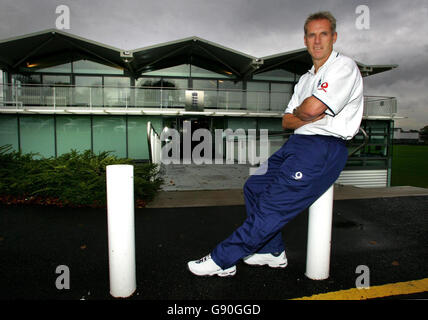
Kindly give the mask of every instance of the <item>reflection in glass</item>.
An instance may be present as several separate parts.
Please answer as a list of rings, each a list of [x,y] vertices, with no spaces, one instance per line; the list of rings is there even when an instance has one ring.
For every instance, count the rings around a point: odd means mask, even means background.
[[[104,77],[104,106],[128,106],[130,103],[130,77]]]
[[[263,82],[252,82],[248,81],[247,84],[246,98],[247,100],[247,109],[253,111],[264,111],[269,110],[269,83]]]
[[[227,74],[222,74],[211,71],[194,65],[192,65],[191,68],[191,74],[192,78],[199,78],[197,77],[204,78],[221,78],[225,79],[229,78],[233,76],[230,72],[226,71],[224,72]]]
[[[99,107],[103,105],[102,77],[98,76],[75,76],[76,85],[74,99],[74,104],[77,105],[86,106]]]
[[[291,98],[292,93],[292,84],[276,83],[271,83],[271,103],[270,110],[275,111],[284,111],[288,103]]]
[[[160,88],[162,84],[161,78],[140,78],[136,80],[135,107],[156,107],[160,106]]]
[[[181,65],[175,66],[167,68],[151,71],[143,73],[144,76],[160,76],[181,77],[190,77],[190,65],[188,64],[183,64]]]
[[[242,88],[242,82],[237,82],[225,80],[219,80],[218,106],[218,108],[223,109],[240,109],[242,106],[242,99],[243,95]]]
[[[81,73],[94,74],[114,74],[123,75],[124,73],[123,69],[113,67],[87,60],[81,60],[73,62],[73,72],[83,74]]]
[[[291,81],[291,82],[295,81],[295,74],[285,70],[281,69],[275,69],[277,70],[272,70],[256,74],[253,77],[254,80],[263,80],[282,81]]]
[[[217,108],[217,80],[211,80],[193,79],[193,89],[198,90],[203,90],[204,92],[204,100],[205,108]]]
[[[185,91],[188,86],[188,79],[180,79],[164,78],[162,82],[162,107],[185,107]]]
[[[27,68],[26,67],[27,71],[32,72],[54,73],[71,73],[71,63],[67,63],[59,65],[45,68],[36,69],[31,67]],[[31,66],[32,65],[27,63],[27,66]]]

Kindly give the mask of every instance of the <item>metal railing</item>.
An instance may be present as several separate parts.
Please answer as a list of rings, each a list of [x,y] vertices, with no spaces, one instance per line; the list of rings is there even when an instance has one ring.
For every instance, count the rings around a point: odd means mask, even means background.
[[[101,86],[47,85],[24,84],[19,85],[3,84],[0,88],[0,107],[14,106],[18,108],[28,106],[35,107],[62,108],[66,107],[93,108],[185,108],[185,94],[187,89],[163,87],[123,87]],[[273,92],[238,90],[214,89],[194,89],[204,91],[205,95],[204,107],[209,109],[241,110],[282,112],[290,98],[291,94],[287,92]]]
[[[147,124],[147,137],[149,156],[149,161],[152,163],[159,164],[161,160],[161,143],[160,136],[156,131],[151,122],[149,121]]]
[[[364,96],[364,111],[363,115],[367,117],[373,116],[376,117],[382,116],[385,117],[394,117],[397,113],[397,102],[396,98],[392,97],[372,96]]]
[[[87,109],[106,108],[117,108],[121,109],[136,108],[185,108],[185,94],[187,89],[160,87],[122,87],[100,86],[51,85],[29,84],[2,84],[0,88],[0,108],[12,108],[21,109],[29,107],[36,108],[41,107],[50,109],[79,108]],[[252,112],[265,112],[282,113],[291,98],[290,92],[242,90],[204,89],[196,89],[204,91],[204,109],[241,110]],[[397,112],[397,100],[392,97],[386,97],[364,96],[364,116],[368,117],[373,116],[393,117]]]

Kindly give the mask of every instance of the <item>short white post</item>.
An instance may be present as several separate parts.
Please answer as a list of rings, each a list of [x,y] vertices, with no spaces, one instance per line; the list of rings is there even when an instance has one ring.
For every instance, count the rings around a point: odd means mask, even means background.
[[[106,167],[107,191],[108,244],[109,254],[109,269],[110,293],[113,297],[120,298],[125,298],[131,296],[136,289],[135,241],[134,212],[134,180],[133,173],[134,169],[132,165],[110,165]]]
[[[310,206],[309,211],[308,233],[307,244],[306,272],[305,275],[309,278],[315,280],[323,280],[329,278],[331,242],[332,223],[333,207],[334,183],[327,191]]]

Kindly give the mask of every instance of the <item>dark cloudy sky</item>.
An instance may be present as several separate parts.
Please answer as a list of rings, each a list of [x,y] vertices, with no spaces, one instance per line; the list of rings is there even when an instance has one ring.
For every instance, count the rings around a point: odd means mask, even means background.
[[[0,0],[0,39],[31,33],[55,27],[56,16],[55,10],[58,5],[64,4],[70,8],[70,29],[65,31],[86,38],[123,49],[134,49],[192,36],[196,36],[257,57],[267,56],[304,47],[302,25],[308,14],[321,10],[330,10],[337,18],[338,39],[335,49],[365,64],[398,64],[400,68],[380,74],[365,78],[365,95],[397,96],[399,113],[404,119],[396,120],[396,126],[408,129],[419,129],[428,124],[428,0],[375,0],[371,1],[355,0],[220,0],[28,0]],[[356,11],[358,5],[366,5],[370,11],[370,27],[367,31],[358,29],[355,24],[359,15]]]

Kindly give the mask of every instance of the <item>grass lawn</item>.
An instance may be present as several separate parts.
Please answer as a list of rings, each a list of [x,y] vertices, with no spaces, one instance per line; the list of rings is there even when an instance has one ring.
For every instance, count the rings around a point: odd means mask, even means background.
[[[393,148],[392,171],[391,184],[393,186],[404,186],[404,185],[428,188],[428,145],[394,145]]]

